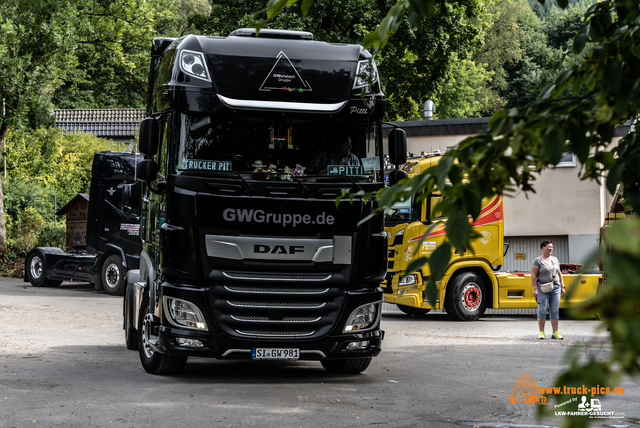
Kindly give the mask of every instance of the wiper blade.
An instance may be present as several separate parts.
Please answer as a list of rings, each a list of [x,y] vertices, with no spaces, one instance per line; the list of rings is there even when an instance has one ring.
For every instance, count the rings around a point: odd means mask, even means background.
[[[229,171],[231,172],[241,179],[246,185],[250,191],[255,191],[255,189],[239,172],[233,171]]]
[[[291,178],[295,180],[304,190],[304,192],[310,195],[313,195],[313,193],[297,176],[291,175]]]

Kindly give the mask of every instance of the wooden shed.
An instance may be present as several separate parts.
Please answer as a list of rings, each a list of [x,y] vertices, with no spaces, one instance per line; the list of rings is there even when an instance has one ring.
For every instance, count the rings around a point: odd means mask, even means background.
[[[89,194],[80,193],[57,212],[56,215],[66,215],[66,247],[68,252],[85,249],[86,245],[86,236],[88,212],[89,200]]]

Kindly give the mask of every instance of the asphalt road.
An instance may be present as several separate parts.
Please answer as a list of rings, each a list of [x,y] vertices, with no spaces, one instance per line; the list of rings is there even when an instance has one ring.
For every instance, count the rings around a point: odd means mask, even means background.
[[[517,378],[527,372],[537,379],[537,386],[552,386],[564,363],[563,357],[572,345],[585,344],[582,355],[600,358],[607,354],[606,333],[598,330],[596,320],[561,320],[560,329],[566,340],[537,340],[535,316],[491,315],[471,323],[452,322],[443,314],[430,314],[421,320],[396,313],[384,313],[382,323],[386,333],[382,352],[364,374],[345,376],[327,374],[318,362],[263,362],[190,359],[182,375],[152,376],[142,370],[137,352],[124,348],[122,324],[122,299],[96,291],[88,284],[65,283],[60,288],[34,288],[18,279],[0,278],[0,427],[258,427],[262,428],[315,427],[530,427],[559,426],[563,418],[554,414],[538,420],[537,405],[508,402]],[[624,379],[624,394],[600,396],[601,410],[625,415],[621,418],[592,419],[592,426],[640,426],[640,385],[637,380]],[[575,400],[555,410],[553,402],[544,407],[549,411],[576,411],[581,394]]]

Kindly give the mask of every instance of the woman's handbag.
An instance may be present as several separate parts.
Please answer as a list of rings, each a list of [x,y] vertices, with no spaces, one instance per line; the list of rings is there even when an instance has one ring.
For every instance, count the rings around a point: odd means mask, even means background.
[[[541,292],[546,293],[547,293],[551,292],[554,288],[554,286],[553,282],[547,282],[549,283],[544,283],[539,285]]]

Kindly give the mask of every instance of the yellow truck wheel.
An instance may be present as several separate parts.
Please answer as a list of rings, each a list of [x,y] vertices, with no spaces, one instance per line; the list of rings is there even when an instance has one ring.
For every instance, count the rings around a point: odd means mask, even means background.
[[[471,321],[476,320],[482,316],[486,309],[488,295],[484,284],[480,276],[473,272],[465,272],[458,275],[448,284],[444,308],[453,319],[464,321]]]

